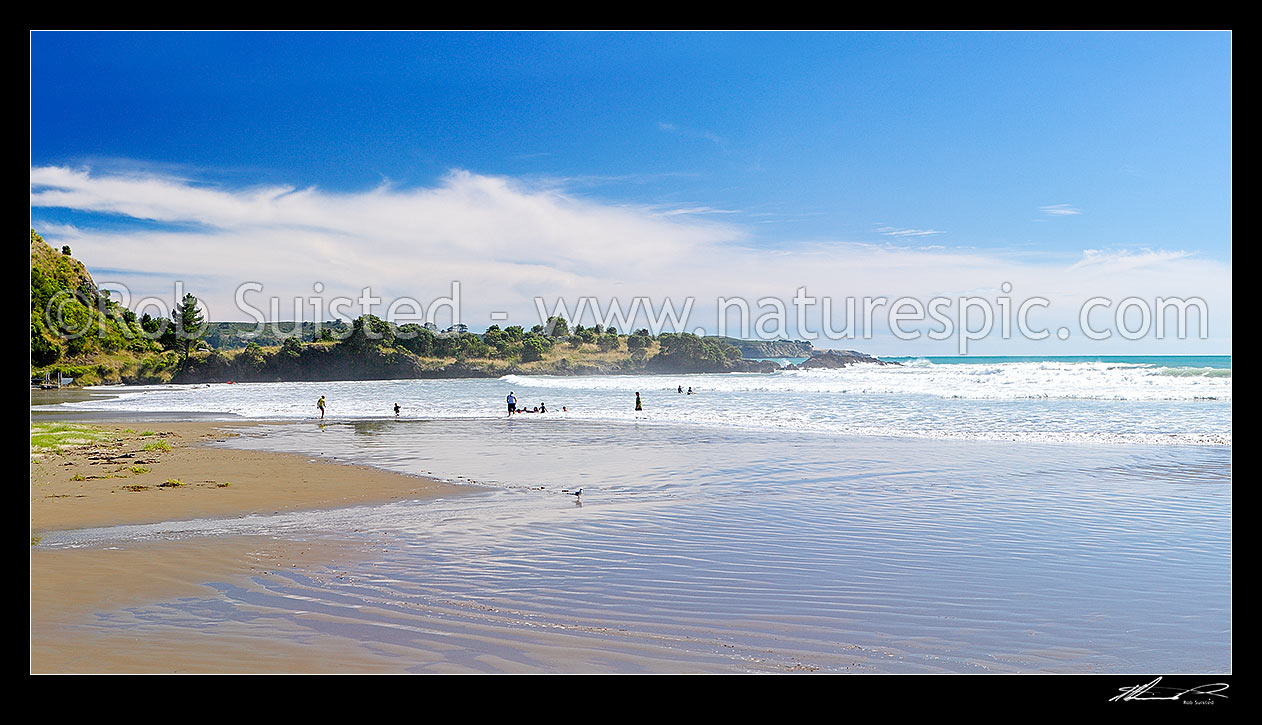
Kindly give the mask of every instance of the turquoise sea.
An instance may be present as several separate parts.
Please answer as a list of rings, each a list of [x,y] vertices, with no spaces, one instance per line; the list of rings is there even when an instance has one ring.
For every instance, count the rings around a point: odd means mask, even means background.
[[[1174,369],[1231,369],[1231,355],[1135,355],[1113,356],[1086,355],[1072,356],[969,356],[898,356],[883,359],[905,363],[923,360],[936,364],[993,364],[1054,362],[1071,363],[1116,363]]]

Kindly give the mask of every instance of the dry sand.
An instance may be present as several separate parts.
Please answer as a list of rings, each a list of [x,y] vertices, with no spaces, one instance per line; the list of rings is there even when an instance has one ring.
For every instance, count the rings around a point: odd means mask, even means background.
[[[311,459],[297,455],[212,448],[200,444],[232,435],[233,424],[215,423],[93,424],[109,434],[105,440],[31,458],[31,672],[358,672],[397,671],[400,663],[340,636],[277,632],[264,637],[250,632],[146,632],[142,626],[112,630],[88,626],[100,612],[120,612],[129,606],[209,593],[207,582],[231,582],[247,586],[249,579],[280,569],[328,564],[357,558],[361,553],[351,545],[296,543],[257,537],[214,538],[182,542],[140,543],[108,549],[41,550],[36,541],[46,531],[343,506],[456,494],[468,489],[429,479]]]

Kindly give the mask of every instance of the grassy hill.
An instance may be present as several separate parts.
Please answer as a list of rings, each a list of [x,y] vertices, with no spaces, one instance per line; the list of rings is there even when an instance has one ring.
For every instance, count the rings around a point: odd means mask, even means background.
[[[61,373],[84,384],[131,381],[159,381],[165,377],[162,373],[171,363],[161,355],[161,346],[146,333],[133,312],[124,308],[97,287],[84,265],[70,254],[69,246],[56,251],[32,228],[30,237],[31,281],[31,339],[30,362],[32,377]]]

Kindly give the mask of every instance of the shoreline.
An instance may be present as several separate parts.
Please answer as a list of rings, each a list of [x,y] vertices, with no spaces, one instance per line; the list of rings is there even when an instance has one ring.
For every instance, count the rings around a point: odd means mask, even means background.
[[[214,581],[248,588],[252,579],[279,571],[337,566],[367,553],[334,541],[291,541],[255,536],[130,543],[109,548],[40,548],[37,540],[48,533],[98,527],[350,506],[469,493],[470,487],[363,466],[340,463],[294,454],[217,448],[209,445],[257,422],[108,422],[90,421],[104,435],[100,440],[54,453],[31,455],[30,669],[31,673],[110,672],[398,672],[398,660],[374,652],[351,638],[329,634],[300,640],[244,634],[211,635],[165,630],[158,636],[146,636],[143,631],[86,626],[106,615],[121,616],[132,606],[206,594]],[[32,424],[61,422],[49,416],[32,416]],[[81,426],[90,423],[74,416],[66,416]],[[162,485],[174,479],[183,485]]]
[[[610,629],[604,616],[593,616],[581,607],[550,610],[548,597],[561,596],[569,584],[547,583],[547,576],[572,577],[601,592],[618,578],[580,566],[572,573],[570,564],[587,555],[584,550],[627,541],[622,528],[590,530],[596,538],[569,552],[564,536],[556,540],[525,527],[515,555],[552,562],[540,570],[543,599],[506,595],[496,587],[493,598],[462,598],[466,580],[505,574],[514,565],[480,551],[483,535],[502,530],[492,519],[481,534],[468,532],[463,509],[479,509],[477,500],[455,499],[438,507],[448,512],[419,530],[413,513],[373,518],[394,507],[349,512],[344,528],[283,541],[255,534],[203,536],[180,540],[166,534],[180,501],[203,507],[224,503],[237,485],[215,487],[230,454],[255,454],[238,462],[249,470],[263,460],[283,486],[294,470],[342,474],[342,490],[349,478],[352,498],[390,500],[391,494],[343,475],[360,469],[413,485],[426,479],[331,461],[336,457],[389,466],[391,457],[378,458],[374,451],[391,452],[390,443],[408,453],[415,430],[369,426],[365,432],[336,420],[325,426],[313,421],[153,422],[150,437],[138,423],[99,423],[124,440],[118,452],[161,439],[173,447],[148,475],[161,482],[174,473],[189,486],[124,492],[118,488],[140,478],[107,478],[122,462],[80,463],[100,478],[56,484],[101,487],[95,498],[112,504],[140,502],[130,513],[135,519],[164,522],[150,528],[163,541],[146,541],[147,534],[112,536],[108,545],[69,548],[98,534],[85,531],[86,539],[50,536],[49,547],[32,546],[31,670],[37,672],[365,673],[507,671],[790,671],[798,666],[843,672],[951,671],[898,646],[899,642],[854,631],[839,640],[836,651],[781,649],[771,629],[769,645],[741,645],[753,659],[714,655],[704,643],[723,640],[719,632],[701,625],[686,608],[681,617],[667,617],[664,631],[641,632],[637,613]],[[453,426],[430,421],[425,441],[450,455],[401,470],[434,471],[449,481],[461,472],[478,480],[492,480],[501,461],[495,441],[484,428]],[[462,576],[442,567],[418,568],[391,584],[398,560],[378,558],[383,543],[355,532],[376,530],[373,520],[426,537],[439,559],[471,556],[476,565]],[[613,449],[610,471],[640,471],[647,455],[666,471],[716,470],[715,464],[678,437],[642,429],[653,453],[630,451],[622,461]],[[604,480],[605,489],[594,485],[592,508],[575,518],[567,498],[547,518],[573,533],[612,513],[612,521],[642,521],[634,506],[604,508],[622,484]],[[53,520],[51,510],[83,527],[86,515],[101,516],[86,496],[49,497],[38,517],[32,501],[32,526]],[[760,529],[740,526],[741,513],[752,514],[756,509],[727,501],[704,528],[707,538],[723,531],[742,540]],[[587,430],[561,426],[569,437],[558,441],[543,428],[519,425],[517,443],[528,449],[585,441]],[[954,441],[917,450],[948,471],[962,471],[976,455]],[[904,451],[899,440],[857,441],[875,462],[865,469],[879,480],[890,471],[880,462],[898,460]],[[315,505],[300,505],[274,485],[269,492],[290,510],[343,507],[355,501],[324,499],[302,486]],[[656,511],[687,532],[708,514],[668,503]],[[215,472],[199,479],[171,469],[181,451],[202,459]],[[1007,654],[1034,671],[1059,671],[1057,661],[1020,648]],[[540,482],[571,484],[566,463],[521,462],[539,466]],[[356,590],[364,571],[384,577],[380,593],[373,587],[343,603],[340,588]],[[249,433],[230,450],[201,445],[257,426],[268,426],[261,434]],[[928,633],[950,641],[952,624],[935,620],[922,623]],[[852,494],[886,502],[885,486],[862,484]],[[770,635],[766,627],[754,626],[736,633],[757,643]],[[894,536],[883,556],[916,555]],[[823,566],[848,548],[817,550],[816,564]],[[709,564],[726,573],[729,562],[725,556],[709,556]],[[780,500],[772,496],[757,507],[754,521]],[[652,543],[670,548],[682,534],[675,532]],[[787,532],[769,525],[773,550]],[[274,501],[256,510],[265,514],[280,510]],[[375,434],[368,449],[351,444],[366,442],[362,432]],[[863,572],[869,553],[850,563]],[[1061,457],[1046,449],[1040,453],[1051,463]],[[899,488],[887,492],[895,498],[911,495]],[[855,532],[834,531],[843,543]],[[794,492],[810,502],[810,487]],[[658,574],[670,582],[673,569],[668,567]],[[472,490],[464,485],[447,485],[458,493]],[[761,445],[772,451],[776,442],[759,439]],[[75,416],[76,424],[98,423]],[[1026,475],[1043,475],[1036,465]],[[33,498],[39,484],[32,478]],[[727,505],[738,515],[728,518]],[[973,478],[965,472],[962,486]],[[33,425],[49,419],[33,417]],[[374,628],[388,634],[369,635]],[[269,481],[254,482],[261,490]]]

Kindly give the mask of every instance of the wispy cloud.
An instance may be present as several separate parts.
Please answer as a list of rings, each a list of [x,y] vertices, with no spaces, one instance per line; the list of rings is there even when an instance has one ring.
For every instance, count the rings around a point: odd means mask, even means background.
[[[917,237],[938,235],[946,232],[943,231],[930,229],[924,230],[917,229],[899,228],[885,226],[877,228],[877,231],[883,235],[897,237]]]
[[[728,150],[728,143],[726,139],[714,132],[703,129],[696,129],[668,122],[659,122],[657,125],[658,129],[666,133],[682,135],[688,137],[706,140],[714,144],[726,153]]]
[[[1083,212],[1069,204],[1054,204],[1039,207],[1039,210],[1046,215],[1054,217],[1069,216],[1079,215]]]
[[[691,207],[674,209],[660,212],[660,215],[668,217],[672,216],[687,215],[718,214],[722,215],[729,214],[740,214],[741,210],[722,209],[704,206]]]
[[[1133,270],[1149,267],[1155,267],[1191,257],[1191,253],[1181,250],[1152,250],[1147,248],[1138,250],[1103,250],[1091,249],[1083,250],[1081,259],[1071,266],[1071,270],[1081,270],[1094,267],[1101,267],[1113,270]]]

